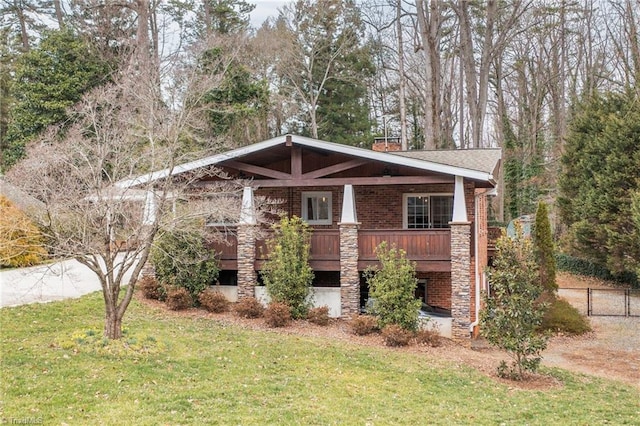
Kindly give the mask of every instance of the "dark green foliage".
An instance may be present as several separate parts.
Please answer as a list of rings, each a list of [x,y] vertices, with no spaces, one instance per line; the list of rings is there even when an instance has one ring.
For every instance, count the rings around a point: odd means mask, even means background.
[[[569,227],[567,235],[572,250],[569,254],[578,255],[617,274],[636,271],[640,264],[640,228],[634,220],[632,202],[634,195],[640,188],[640,119],[640,99],[637,92],[631,91],[625,94],[594,95],[578,106],[572,120],[562,159],[562,172],[560,176],[560,195],[558,202],[563,223]]]
[[[215,313],[222,313],[228,311],[229,307],[229,302],[223,294],[216,290],[212,288],[207,288],[202,292],[198,295],[198,299],[200,306],[206,309],[207,311]]]
[[[605,280],[628,284],[635,288],[640,288],[640,280],[636,274],[632,272],[626,272],[619,274],[613,274],[605,267],[587,260],[571,256],[563,253],[556,254],[556,263],[559,270],[570,272],[575,274],[589,276]]]
[[[247,29],[249,25],[249,16],[251,12],[255,8],[255,4],[248,3],[243,0],[204,0],[198,11],[198,18],[197,25],[200,38],[204,38],[207,34],[213,33],[223,35],[241,32]]]
[[[368,335],[373,333],[379,330],[378,326],[378,322],[375,316],[367,315],[358,315],[350,321],[350,325],[353,332],[357,335]]]
[[[264,311],[264,315],[265,323],[269,326],[275,328],[284,327],[290,323],[292,318],[291,315],[291,311],[290,307],[286,304],[278,302],[271,302]]]
[[[158,280],[151,276],[144,276],[137,282],[136,287],[143,295],[146,299],[163,300],[166,298],[166,289],[160,284]]]
[[[378,317],[378,324],[381,329],[390,324],[395,324],[407,330],[416,331],[418,324],[418,311],[422,303],[414,297],[417,284],[415,265],[407,259],[404,250],[394,247],[388,248],[387,243],[383,242],[376,249],[376,255],[381,264],[380,268],[369,268],[364,272],[369,288],[369,294],[372,302],[371,313]]]
[[[308,313],[307,318],[308,321],[316,325],[325,326],[329,324],[329,308],[326,306],[320,306],[322,307],[311,308]]]
[[[542,294],[542,289],[539,283],[538,271],[531,241],[522,237],[521,227],[516,224],[517,238],[509,238],[505,232],[496,244],[497,253],[494,261],[494,265],[488,272],[491,294],[484,297],[485,308],[481,312],[481,332],[491,344],[507,351],[513,359],[513,363],[508,368],[505,362],[499,372],[500,376],[523,380],[525,371],[536,372],[541,359],[540,353],[547,347],[547,336],[538,334],[537,330],[541,324],[546,305],[540,303],[539,299]]]
[[[414,335],[414,333],[399,326],[395,324],[389,324],[383,328],[381,332],[383,340],[386,346],[397,347],[403,346],[407,346],[410,342]]]
[[[311,230],[307,224],[300,218],[294,216],[290,219],[284,216],[279,223],[273,226],[275,236],[267,241],[269,257],[265,263],[261,274],[271,301],[285,303],[291,307],[291,313],[294,318],[304,318],[311,304],[309,299],[310,289],[314,275],[309,263],[310,240]]]
[[[150,259],[155,269],[157,279],[164,285],[186,288],[193,299],[193,302],[197,301],[199,294],[217,278],[219,272],[218,263],[214,252],[205,246],[203,238],[198,232],[181,230],[170,230],[160,234],[151,250]]]
[[[532,235],[534,246],[534,251],[539,269],[540,284],[546,293],[555,294],[558,288],[556,281],[556,267],[554,250],[554,246],[546,203],[539,202],[536,214],[535,224]]]
[[[580,314],[580,312],[568,302],[562,299],[554,299],[551,303],[546,312],[540,326],[540,330],[545,331],[558,332],[571,335],[581,335],[592,330],[586,318]]]
[[[2,139],[2,168],[8,167],[24,156],[25,144],[43,131],[50,125],[64,122],[67,118],[67,109],[77,103],[85,92],[109,80],[109,65],[102,60],[97,52],[88,44],[69,30],[54,31],[45,31],[39,45],[28,52],[20,55],[15,65],[15,73],[13,89],[15,104],[11,111],[11,118],[6,137]]]
[[[243,318],[261,318],[264,312],[264,308],[260,302],[256,298],[252,297],[246,297],[239,300],[236,305],[234,309],[237,315]]]
[[[172,310],[182,310],[187,309],[193,306],[193,300],[188,290],[182,287],[177,287],[173,286],[168,289],[167,293],[166,302],[167,306]]]

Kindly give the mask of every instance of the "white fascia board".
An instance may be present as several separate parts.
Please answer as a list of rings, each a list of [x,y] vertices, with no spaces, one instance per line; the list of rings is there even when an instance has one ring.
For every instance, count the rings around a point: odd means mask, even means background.
[[[275,138],[243,147],[230,151],[179,165],[174,167],[173,169],[169,168],[153,172],[130,179],[117,182],[115,185],[122,188],[126,188],[148,183],[171,176],[179,175],[179,174],[195,170],[199,168],[218,164],[224,161],[236,158],[262,150],[285,142],[285,136],[280,136]]]
[[[421,160],[398,156],[382,152],[340,144],[294,135],[282,135],[271,139],[205,158],[162,170],[149,173],[135,178],[117,182],[116,187],[127,188],[148,183],[160,179],[190,171],[203,167],[215,165],[227,160],[233,159],[269,148],[286,142],[287,137],[291,137],[292,143],[312,148],[317,148],[362,158],[429,171],[451,175],[456,175],[471,179],[489,182],[495,184],[493,175],[489,173],[478,171]]]

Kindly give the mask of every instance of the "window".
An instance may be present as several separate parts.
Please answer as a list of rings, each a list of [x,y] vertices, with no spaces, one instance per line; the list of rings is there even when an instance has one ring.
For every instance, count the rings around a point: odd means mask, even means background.
[[[331,192],[302,192],[302,217],[308,224],[325,225],[330,225],[332,222],[332,196]]]
[[[409,229],[442,228],[449,228],[449,223],[452,219],[453,207],[453,196],[448,194],[405,194],[403,206],[404,214],[404,227]]]

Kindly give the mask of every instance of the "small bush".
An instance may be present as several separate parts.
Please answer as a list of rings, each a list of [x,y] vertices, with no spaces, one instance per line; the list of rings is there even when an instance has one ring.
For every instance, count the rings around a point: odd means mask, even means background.
[[[166,302],[169,309],[174,310],[182,310],[187,309],[193,306],[193,300],[188,290],[182,287],[172,287],[167,291],[167,295]]]
[[[223,294],[216,290],[212,288],[206,288],[203,292],[199,294],[198,299],[200,305],[210,312],[217,313],[222,313],[228,311],[229,306],[229,302]]]
[[[258,300],[253,297],[245,297],[238,301],[235,307],[235,311],[238,316],[245,318],[257,318],[262,317],[264,312],[264,308]]]
[[[283,327],[289,324],[292,318],[291,313],[291,308],[287,305],[283,303],[277,302],[272,302],[267,307],[264,312],[264,316],[266,324],[271,327]]]
[[[2,213],[0,220],[0,267],[24,267],[33,265],[43,262],[47,255],[47,252],[44,247],[44,238],[41,232],[35,224],[20,210],[10,201],[3,196],[0,196],[0,206]]]
[[[308,321],[316,325],[325,326],[329,324],[329,308],[326,306],[323,306],[310,309],[307,316]]]
[[[412,331],[407,330],[396,324],[389,324],[382,329],[382,335],[385,345],[394,347],[407,346],[410,342],[414,335]]]
[[[554,332],[559,332],[571,335],[580,335],[592,330],[586,318],[579,313],[579,311],[564,299],[555,299],[548,308],[544,316],[540,329],[544,331],[548,330]]]
[[[166,291],[156,279],[152,276],[144,276],[138,281],[137,286],[138,288],[146,299],[161,300],[166,299]]]
[[[369,315],[359,315],[351,320],[350,324],[354,334],[363,336],[371,334],[378,331],[378,322],[376,317]]]
[[[442,345],[442,339],[438,332],[438,330],[434,329],[421,329],[416,332],[415,336],[415,340],[417,345],[424,345],[432,347],[438,347]]]

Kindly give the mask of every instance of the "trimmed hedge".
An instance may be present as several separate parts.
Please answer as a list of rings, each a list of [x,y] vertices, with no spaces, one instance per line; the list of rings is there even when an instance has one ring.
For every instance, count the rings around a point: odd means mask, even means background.
[[[612,274],[607,268],[584,259],[577,258],[563,253],[556,254],[556,263],[558,270],[570,272],[575,274],[594,277],[605,280],[614,281],[620,283],[629,284],[634,288],[640,288],[640,281],[637,275],[632,272],[625,272],[621,274]]]

